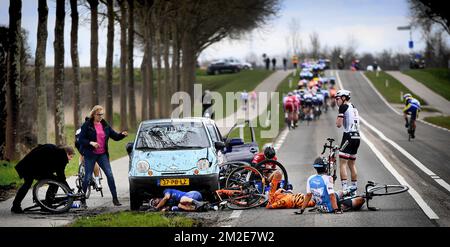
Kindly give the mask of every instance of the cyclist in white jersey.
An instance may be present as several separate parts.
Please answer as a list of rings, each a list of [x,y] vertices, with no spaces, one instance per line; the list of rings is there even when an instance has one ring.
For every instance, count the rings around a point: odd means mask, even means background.
[[[315,206],[320,212],[327,213],[333,212],[338,214],[348,210],[357,210],[361,208],[365,201],[361,196],[353,197],[348,197],[352,191],[335,191],[333,187],[333,178],[327,175],[327,163],[319,156],[314,162],[313,166],[318,173],[309,177],[307,181],[307,193],[300,211],[295,214],[303,214],[311,199],[315,202]]]
[[[348,185],[347,166],[350,170],[351,176],[351,186],[355,188],[356,192],[357,184],[357,172],[355,164],[356,156],[360,144],[359,125],[359,117],[358,112],[354,105],[349,102],[351,92],[347,90],[339,90],[336,94],[336,102],[339,107],[339,113],[336,122],[336,126],[339,128],[343,127],[344,131],[342,139],[339,157],[340,157],[340,175],[342,187],[343,190],[347,190]]]

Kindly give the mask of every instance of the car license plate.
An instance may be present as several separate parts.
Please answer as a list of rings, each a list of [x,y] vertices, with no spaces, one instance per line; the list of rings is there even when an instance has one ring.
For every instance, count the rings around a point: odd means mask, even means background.
[[[160,179],[159,184],[161,186],[184,186],[189,185],[189,178],[182,178],[180,179]]]

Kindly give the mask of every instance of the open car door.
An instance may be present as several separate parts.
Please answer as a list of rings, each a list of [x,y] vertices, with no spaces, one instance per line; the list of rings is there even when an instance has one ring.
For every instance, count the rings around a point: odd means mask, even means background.
[[[246,121],[242,123],[237,123],[233,126],[229,132],[223,140],[226,146],[225,151],[225,156],[227,161],[244,161],[250,163],[255,155],[259,150],[258,143],[256,142],[256,138],[253,127],[250,126],[249,121]]]

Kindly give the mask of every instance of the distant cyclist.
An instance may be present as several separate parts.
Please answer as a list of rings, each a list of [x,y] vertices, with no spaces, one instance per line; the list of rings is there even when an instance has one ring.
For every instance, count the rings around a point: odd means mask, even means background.
[[[347,176],[347,165],[351,173],[351,186],[357,188],[357,172],[355,164],[356,156],[360,144],[359,123],[359,115],[355,106],[350,101],[351,95],[350,97],[351,92],[347,90],[339,90],[336,94],[336,102],[339,107],[339,113],[336,122],[336,126],[339,128],[343,127],[343,134],[340,153],[339,155],[340,159],[340,177],[343,190],[346,190],[348,185]]]
[[[419,112],[421,108],[420,103],[417,99],[413,98],[411,94],[408,93],[403,96],[403,98],[405,102],[405,107],[403,110],[404,116],[406,123],[404,127],[409,128],[410,123],[412,126],[412,133],[410,133],[412,138],[415,138],[416,120]],[[407,115],[411,115],[411,119],[409,123],[408,120]],[[409,129],[408,132],[409,134]]]
[[[302,214],[307,206],[311,205],[310,201],[313,200],[319,212],[326,213],[334,212],[341,215],[342,211],[357,210],[361,208],[365,201],[361,196],[353,197],[348,197],[351,191],[334,191],[333,184],[333,178],[327,175],[327,167],[325,161],[319,157],[314,161],[313,167],[317,170],[317,174],[309,177],[307,181],[307,193],[301,208],[296,214]]]

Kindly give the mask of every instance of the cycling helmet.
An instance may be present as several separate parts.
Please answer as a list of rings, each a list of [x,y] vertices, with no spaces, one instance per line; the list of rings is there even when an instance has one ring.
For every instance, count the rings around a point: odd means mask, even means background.
[[[338,91],[337,90],[336,97],[341,97],[345,96],[347,99],[347,100],[351,98],[351,92],[347,90],[342,89]]]
[[[403,95],[403,99],[411,98],[413,96],[409,93],[407,93]]]
[[[293,95],[292,92],[288,92],[288,96],[292,96]]]
[[[324,158],[319,157],[315,159],[313,166],[315,168],[326,168],[326,162],[322,159]]]
[[[271,145],[266,145],[264,149],[264,156],[268,159],[273,159],[275,157],[276,153],[276,152],[273,146]]]

